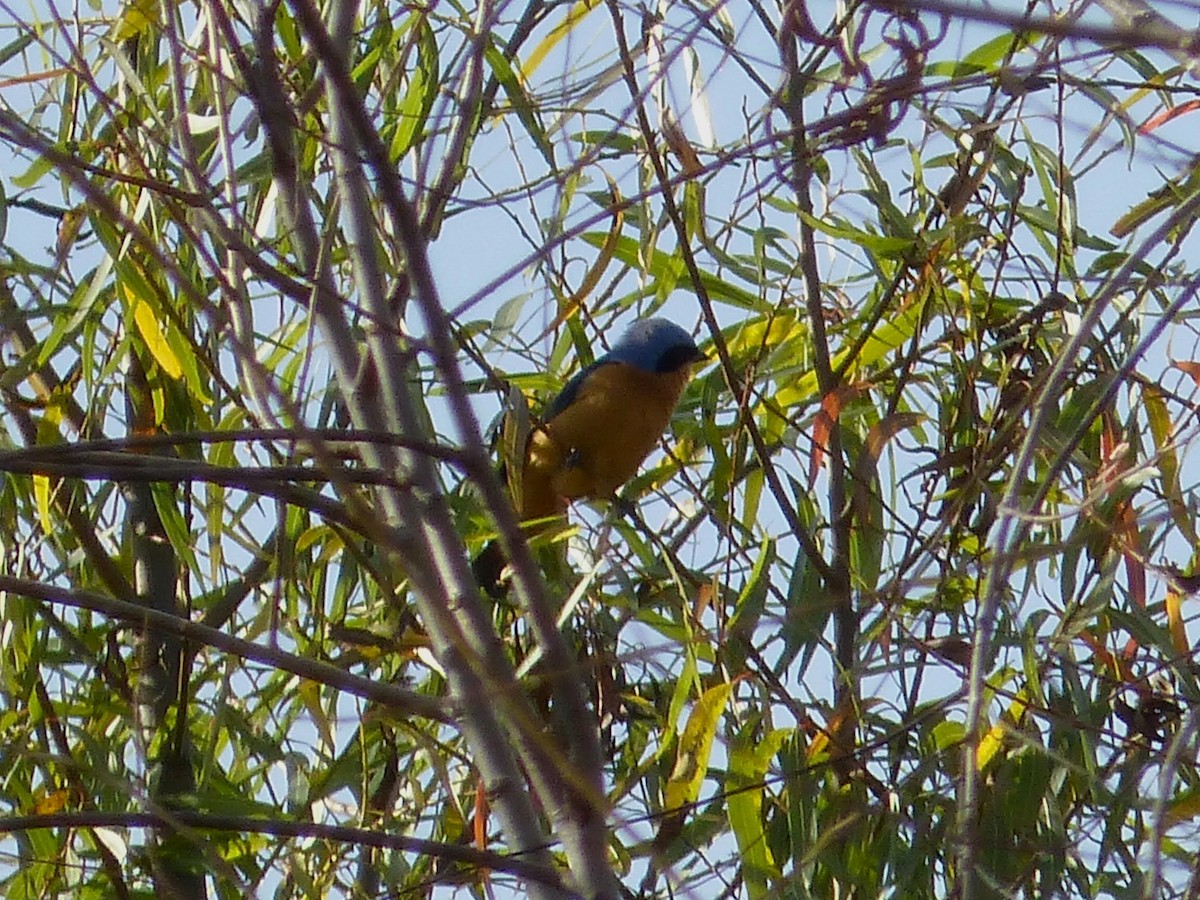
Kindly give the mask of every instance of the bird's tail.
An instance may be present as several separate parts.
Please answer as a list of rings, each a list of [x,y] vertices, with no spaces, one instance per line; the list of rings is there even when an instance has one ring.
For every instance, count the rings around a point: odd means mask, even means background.
[[[490,596],[495,599],[500,599],[507,593],[508,581],[505,575],[507,560],[499,541],[493,540],[472,560],[472,571],[479,586]]]

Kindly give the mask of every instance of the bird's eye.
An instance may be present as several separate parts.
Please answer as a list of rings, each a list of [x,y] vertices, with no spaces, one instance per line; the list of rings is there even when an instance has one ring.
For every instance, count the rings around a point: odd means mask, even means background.
[[[659,358],[656,369],[658,374],[667,374],[677,371],[687,365],[704,357],[693,344],[677,344],[665,351]]]

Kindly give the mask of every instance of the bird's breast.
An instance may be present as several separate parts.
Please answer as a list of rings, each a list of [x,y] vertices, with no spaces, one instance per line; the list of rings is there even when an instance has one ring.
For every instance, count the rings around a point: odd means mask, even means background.
[[[544,429],[549,440],[559,449],[561,458],[553,477],[554,490],[559,496],[571,499],[611,496],[620,486],[633,477],[646,457],[657,444],[666,428],[688,375],[686,371],[664,374],[649,373],[622,363],[600,366],[584,381],[571,405],[545,424]]]

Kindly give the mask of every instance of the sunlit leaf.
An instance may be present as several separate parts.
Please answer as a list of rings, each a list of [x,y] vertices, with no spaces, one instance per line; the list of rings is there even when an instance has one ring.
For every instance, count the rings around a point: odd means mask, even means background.
[[[677,744],[674,768],[664,790],[664,809],[673,811],[681,809],[696,801],[707,772],[713,741],[733,687],[731,683],[720,683],[706,690],[694,706]]]
[[[726,786],[730,793],[728,804],[728,813],[731,829],[737,842],[742,862],[743,874],[749,898],[767,897],[770,884],[782,874],[772,854],[763,825],[762,814],[764,798],[768,788],[767,773],[778,752],[793,734],[793,729],[775,729],[763,739],[757,738],[752,742],[739,742],[730,752],[729,775]]]
[[[1176,652],[1183,655],[1191,652],[1185,624],[1182,613],[1182,597],[1178,592],[1172,589],[1167,590],[1165,601],[1167,620],[1173,646]]]
[[[44,792],[40,795],[29,812],[34,815],[48,816],[63,811],[69,802],[71,792],[66,789],[58,789]]]
[[[521,78],[527,80],[545,60],[553,50],[561,44],[587,15],[600,4],[600,0],[578,0],[568,9],[565,20],[553,27],[525,58],[520,67]]]
[[[976,766],[981,770],[987,767],[988,765],[1004,747],[1007,733],[1022,721],[1028,708],[1028,698],[1025,689],[1020,689],[1016,694],[1005,712],[989,729],[980,741],[976,751]]]
[[[407,88],[397,111],[396,129],[391,142],[392,159],[400,159],[422,137],[427,120],[436,98],[439,81],[439,50],[436,38],[425,14],[419,12],[413,14],[410,20],[416,52],[416,65],[409,68]]]
[[[114,35],[116,41],[125,41],[161,26],[160,21],[160,5],[158,0],[125,0],[124,7],[121,13]]]
[[[53,533],[53,526],[50,508],[51,487],[50,478],[45,475],[35,474],[32,479],[35,499],[39,521],[43,530],[47,534]]]
[[[676,256],[657,249],[652,251],[649,259],[643,260],[638,242],[633,238],[621,237],[614,249],[614,256],[631,267],[640,268],[644,266],[647,274],[660,279],[665,279],[686,289],[690,288],[686,280],[680,281],[683,268],[681,262]],[[699,279],[710,299],[724,302],[736,307],[748,310],[756,309],[760,304],[756,296],[722,279],[702,271]],[[608,240],[607,233],[587,233],[581,237],[594,247],[602,247]]]
[[[161,326],[150,304],[140,299],[133,299],[133,317],[150,353],[168,375],[174,378],[180,378],[183,373],[182,367],[167,341],[165,331]]]

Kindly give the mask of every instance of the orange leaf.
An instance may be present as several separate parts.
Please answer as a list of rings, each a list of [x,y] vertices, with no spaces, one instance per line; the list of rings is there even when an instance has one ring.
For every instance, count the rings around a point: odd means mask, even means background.
[[[690,176],[694,176],[703,172],[704,168],[695,150],[678,122],[672,117],[665,116],[662,125],[664,139],[672,151],[679,159],[686,174]]]
[[[1117,448],[1121,446],[1118,435],[1116,434],[1114,424],[1111,416],[1106,415],[1103,420],[1103,429],[1101,433],[1101,458],[1104,463],[1111,463],[1117,454]]]
[[[1160,112],[1146,120],[1137,130],[1142,134],[1148,134],[1162,125],[1184,114],[1200,109],[1200,100],[1190,100]]]
[[[477,782],[473,819],[474,836],[476,847],[480,849],[486,849],[487,843],[487,820],[489,806],[483,781],[481,777]]]
[[[1181,655],[1190,654],[1186,630],[1181,613],[1181,596],[1175,589],[1168,589],[1166,597],[1166,609],[1169,629],[1174,649]]]
[[[918,424],[926,416],[916,412],[897,412],[873,425],[868,431],[865,444],[865,454],[870,456],[872,464],[877,463],[887,442],[893,437],[901,432]]]
[[[812,447],[808,475],[808,483],[810,488],[814,485],[820,468],[824,463],[828,450],[828,445],[833,426],[836,422],[844,405],[861,394],[868,385],[860,382],[855,384],[841,385],[822,399],[821,407],[814,418]]]
[[[808,476],[808,487],[813,487],[828,450],[828,440],[834,424],[840,412],[841,398],[837,390],[824,397],[814,420],[812,447]]]
[[[700,622],[705,612],[709,609],[716,594],[715,587],[715,581],[706,581],[699,586],[696,592],[695,600],[693,606],[693,621]]]
[[[1180,370],[1191,377],[1196,384],[1200,387],[1200,363],[1192,361],[1172,361],[1171,366]]]
[[[1091,649],[1104,667],[1111,668],[1122,683],[1127,683],[1131,681],[1131,676],[1125,660],[1114,656],[1089,630],[1085,629],[1078,634],[1080,638]]]
[[[1125,560],[1130,598],[1138,608],[1145,608],[1147,588],[1146,583],[1146,570],[1140,554],[1140,536],[1131,504],[1123,501],[1117,511],[1117,520],[1114,524],[1114,529],[1119,538],[1121,551]]]
[[[1127,641],[1122,651],[1122,660],[1127,661],[1132,660],[1136,654],[1139,644],[1136,638],[1131,636]]]

